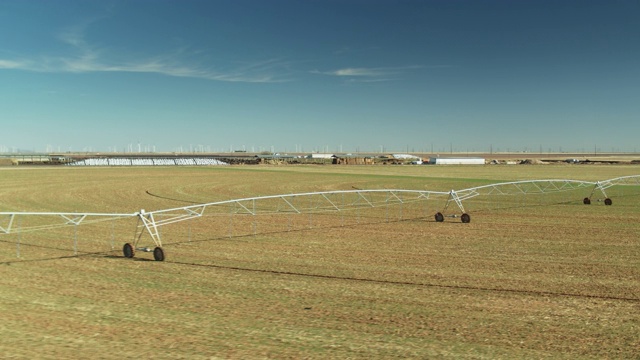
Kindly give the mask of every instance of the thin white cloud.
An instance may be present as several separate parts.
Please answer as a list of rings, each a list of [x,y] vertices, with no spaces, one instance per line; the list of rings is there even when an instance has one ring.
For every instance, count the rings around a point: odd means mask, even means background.
[[[68,29],[57,36],[58,40],[70,47],[70,52],[76,55],[59,56],[45,55],[38,58],[26,60],[0,58],[0,69],[20,70],[38,72],[61,73],[123,72],[136,73],[152,73],[175,77],[181,77],[230,82],[239,82],[262,83],[287,81],[280,73],[289,65],[285,62],[273,60],[246,63],[223,70],[216,70],[189,62],[189,56],[181,49],[171,54],[146,58],[132,59],[126,59],[126,55],[116,54],[105,49],[100,49],[88,44],[83,35],[85,29],[91,22]]]
[[[0,59],[0,69],[23,69],[27,67],[27,65],[25,62],[13,60],[6,60]]]
[[[253,72],[242,69],[231,71],[220,72],[181,65],[165,61],[155,59],[144,62],[114,66],[108,66],[100,68],[95,67],[93,71],[114,72],[151,73],[161,74],[166,76],[196,78],[210,80],[232,82],[251,82],[255,83],[266,82],[278,82],[283,80],[276,79],[276,77],[267,73]]]
[[[337,76],[350,76],[363,77],[361,76],[370,77],[375,77],[379,76],[388,75],[389,72],[379,68],[347,68],[343,69],[336,70],[330,73],[331,74]]]
[[[321,71],[315,70],[311,73],[340,77],[346,77],[354,79],[357,78],[370,78],[369,82],[376,81],[387,81],[391,80],[390,76],[404,73],[411,70],[420,68],[423,66],[407,66],[403,67],[388,67],[366,68],[344,68],[328,71]]]
[[[317,74],[334,76],[343,77],[374,77],[385,76],[393,73],[383,68],[343,68],[335,70],[328,71],[324,71],[314,70],[310,72]]]
[[[84,34],[85,28],[92,22],[86,22],[84,24],[69,28],[62,32],[58,34],[57,38],[62,42],[75,47],[81,47],[86,46],[84,39],[83,32]]]
[[[347,83],[371,83],[384,82],[396,80],[397,79],[391,78],[351,78],[346,80]]]

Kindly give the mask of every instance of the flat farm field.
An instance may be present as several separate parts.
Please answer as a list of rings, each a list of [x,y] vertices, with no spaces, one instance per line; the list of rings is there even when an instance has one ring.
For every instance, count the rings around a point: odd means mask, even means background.
[[[379,197],[355,195],[299,196],[277,203],[260,200],[207,208],[201,217],[159,227],[166,261],[154,261],[152,255],[138,250],[133,258],[123,258],[122,244],[134,241],[138,232],[137,218],[88,217],[75,227],[73,216],[0,216],[0,238],[0,352],[4,358],[108,358],[206,359],[307,358],[311,359],[432,358],[585,358],[640,358],[640,186],[625,184],[605,189],[613,205],[604,205],[604,195],[595,190],[591,205],[582,204],[594,187],[578,187],[569,191],[478,196],[462,202],[472,221],[462,224],[457,205],[442,196],[416,200],[402,193],[383,192]],[[548,179],[603,180],[640,174],[640,165],[518,165],[514,166],[279,166],[95,168],[0,168],[0,212],[59,212],[127,214],[259,196],[344,190],[407,189],[449,192],[503,182]],[[139,242],[153,247],[150,237],[143,232]],[[435,222],[434,213],[443,211],[445,222]]]

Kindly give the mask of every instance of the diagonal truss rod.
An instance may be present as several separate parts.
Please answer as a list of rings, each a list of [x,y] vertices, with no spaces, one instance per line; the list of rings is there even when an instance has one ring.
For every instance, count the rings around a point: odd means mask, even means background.
[[[7,225],[3,226],[0,226],[0,232],[4,233],[5,234],[9,234],[11,231],[12,225],[15,218],[16,214],[10,214],[6,216],[8,216],[8,220]]]
[[[33,231],[49,229],[71,225],[76,226],[80,225],[88,221],[87,219],[90,218],[106,220],[117,218],[124,218],[136,216],[136,214],[108,213],[68,213],[46,212],[0,212],[0,219],[5,218],[5,221],[0,221],[0,234],[10,234],[16,232],[25,232],[25,230]],[[51,218],[52,222],[42,225],[38,225],[29,227],[26,229],[23,228],[15,229],[15,221],[18,216],[27,217],[38,217]],[[55,219],[63,219],[57,221]]]
[[[87,214],[79,214],[76,216],[71,216],[63,215],[61,214],[60,216],[68,221],[65,223],[68,225],[80,225],[80,224],[87,216]]]
[[[255,200],[268,200],[273,199],[282,201],[292,210],[297,213],[301,213],[305,210],[295,205],[291,199],[308,196],[318,196],[324,200],[328,204],[331,209],[337,210],[341,209],[335,201],[330,198],[331,195],[348,194],[356,194],[358,199],[349,205],[354,206],[358,205],[359,201],[363,201],[369,207],[377,206],[363,194],[370,193],[388,193],[399,202],[404,202],[395,193],[413,193],[419,198],[428,199],[430,194],[448,195],[448,192],[412,190],[384,189],[377,190],[350,190],[338,191],[316,192],[266,196],[229,200],[169,209],[160,210],[149,212],[158,215],[173,215],[172,220],[182,221],[186,220],[185,215],[175,216],[176,213],[184,212],[196,208],[203,208],[233,204],[238,205],[249,214],[255,215],[258,211],[255,212],[243,204]]]
[[[142,222],[143,227],[136,237],[135,242],[136,247],[141,236],[145,229],[150,236],[157,247],[161,247],[162,245],[159,229],[158,230],[159,224],[155,221],[153,213],[147,213],[142,209],[138,214],[139,222]]]
[[[466,213],[462,204],[462,200],[476,196],[475,194],[471,193],[468,194],[461,198],[455,190],[451,190],[449,193],[449,198],[448,196],[447,202],[444,208],[445,211],[449,206],[451,202],[454,202],[458,207],[462,213]]]
[[[321,194],[324,199],[331,204],[332,207],[338,211],[342,210],[332,201],[328,198],[326,194]]]
[[[616,185],[640,185],[640,176],[626,176],[600,181],[594,182],[594,186],[589,197],[589,200],[593,196],[595,192],[599,190],[605,198],[609,198],[606,193],[605,190]]]
[[[516,195],[537,194],[591,188],[593,193],[600,190],[606,197],[605,189],[617,185],[629,185],[640,186],[640,175],[633,175],[595,182],[563,179],[541,180],[530,180],[498,183],[447,192],[439,191],[388,189],[360,190],[344,190],[273,195],[229,200],[146,212],[142,210],[135,213],[108,213],[0,212],[0,234],[40,230],[69,225],[76,226],[89,222],[89,219],[100,218],[104,220],[115,218],[137,217],[139,221],[137,236],[141,236],[145,231],[157,245],[161,245],[160,227],[166,225],[201,217],[209,207],[234,205],[243,213],[253,215],[264,213],[282,212],[280,206],[277,211],[272,208],[256,208],[256,202],[265,201],[275,201],[285,205],[286,209],[299,214],[308,211],[341,211],[349,208],[382,206],[390,201],[402,204],[408,201],[424,200],[438,197],[447,198],[445,210],[453,201],[464,214],[463,202],[474,197],[488,195]],[[15,227],[17,216],[36,216],[53,218],[47,225],[35,225],[28,228]],[[319,199],[313,207],[303,208],[294,200],[301,197],[315,197]],[[351,202],[338,202],[336,196],[352,195]],[[373,195],[386,193],[386,198],[381,201]]]
[[[292,210],[299,214],[302,212],[299,210],[290,202],[284,197],[279,198],[284,201],[286,204],[290,206]]]

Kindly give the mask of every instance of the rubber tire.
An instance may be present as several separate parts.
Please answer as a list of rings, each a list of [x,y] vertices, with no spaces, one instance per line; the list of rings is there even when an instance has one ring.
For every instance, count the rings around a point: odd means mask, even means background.
[[[129,243],[125,243],[123,247],[123,253],[124,257],[129,258],[133,258],[135,255],[135,250],[133,246]]]
[[[439,212],[435,214],[435,221],[438,222],[442,222],[444,221],[444,217],[442,213]]]
[[[586,197],[583,200],[583,204],[588,205],[592,204],[591,203],[591,202],[590,198]]]
[[[469,214],[465,213],[464,212],[461,216],[461,219],[462,223],[470,223],[471,219]]]
[[[610,198],[606,198],[604,201],[604,204],[609,206],[612,205],[612,200]]]
[[[165,259],[165,255],[164,250],[160,247],[156,247],[153,252],[154,258],[157,261],[164,261]]]

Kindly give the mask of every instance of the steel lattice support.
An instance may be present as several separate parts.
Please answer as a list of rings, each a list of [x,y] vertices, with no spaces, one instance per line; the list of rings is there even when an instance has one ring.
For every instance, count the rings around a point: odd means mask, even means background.
[[[141,210],[135,213],[123,214],[102,213],[34,212],[0,212],[0,235],[44,230],[70,226],[76,227],[84,224],[117,219],[136,217],[138,221],[132,245],[128,242],[123,248],[125,257],[133,257],[136,250],[153,251],[155,260],[164,260],[160,230],[162,226],[202,217],[207,209],[225,209],[231,205],[230,234],[233,233],[233,214],[253,215],[253,233],[256,233],[255,215],[292,214],[331,212],[340,212],[343,224],[345,210],[356,210],[360,217],[360,209],[364,209],[394,205],[401,205],[401,211],[403,204],[418,201],[445,201],[443,212],[454,202],[462,214],[460,218],[465,223],[471,220],[463,205],[464,201],[481,196],[529,195],[554,193],[585,189],[591,189],[590,195],[583,200],[585,204],[590,203],[593,195],[599,190],[605,197],[605,205],[613,204],[605,190],[615,185],[625,185],[640,186],[640,175],[632,175],[595,182],[563,179],[541,180],[529,180],[499,183],[446,192],[438,191],[391,189],[357,190],[344,190],[264,196],[230,200],[152,211]],[[138,247],[141,238],[144,233],[148,234],[155,246],[153,250]],[[22,217],[39,217],[43,219],[26,226],[22,222]],[[436,222],[444,221],[444,215],[440,211],[436,215]],[[74,250],[77,245],[77,236],[74,231]],[[309,225],[313,225],[311,216]],[[14,227],[17,218],[18,227]],[[288,217],[289,225],[292,218]],[[388,209],[386,215],[388,221]]]

